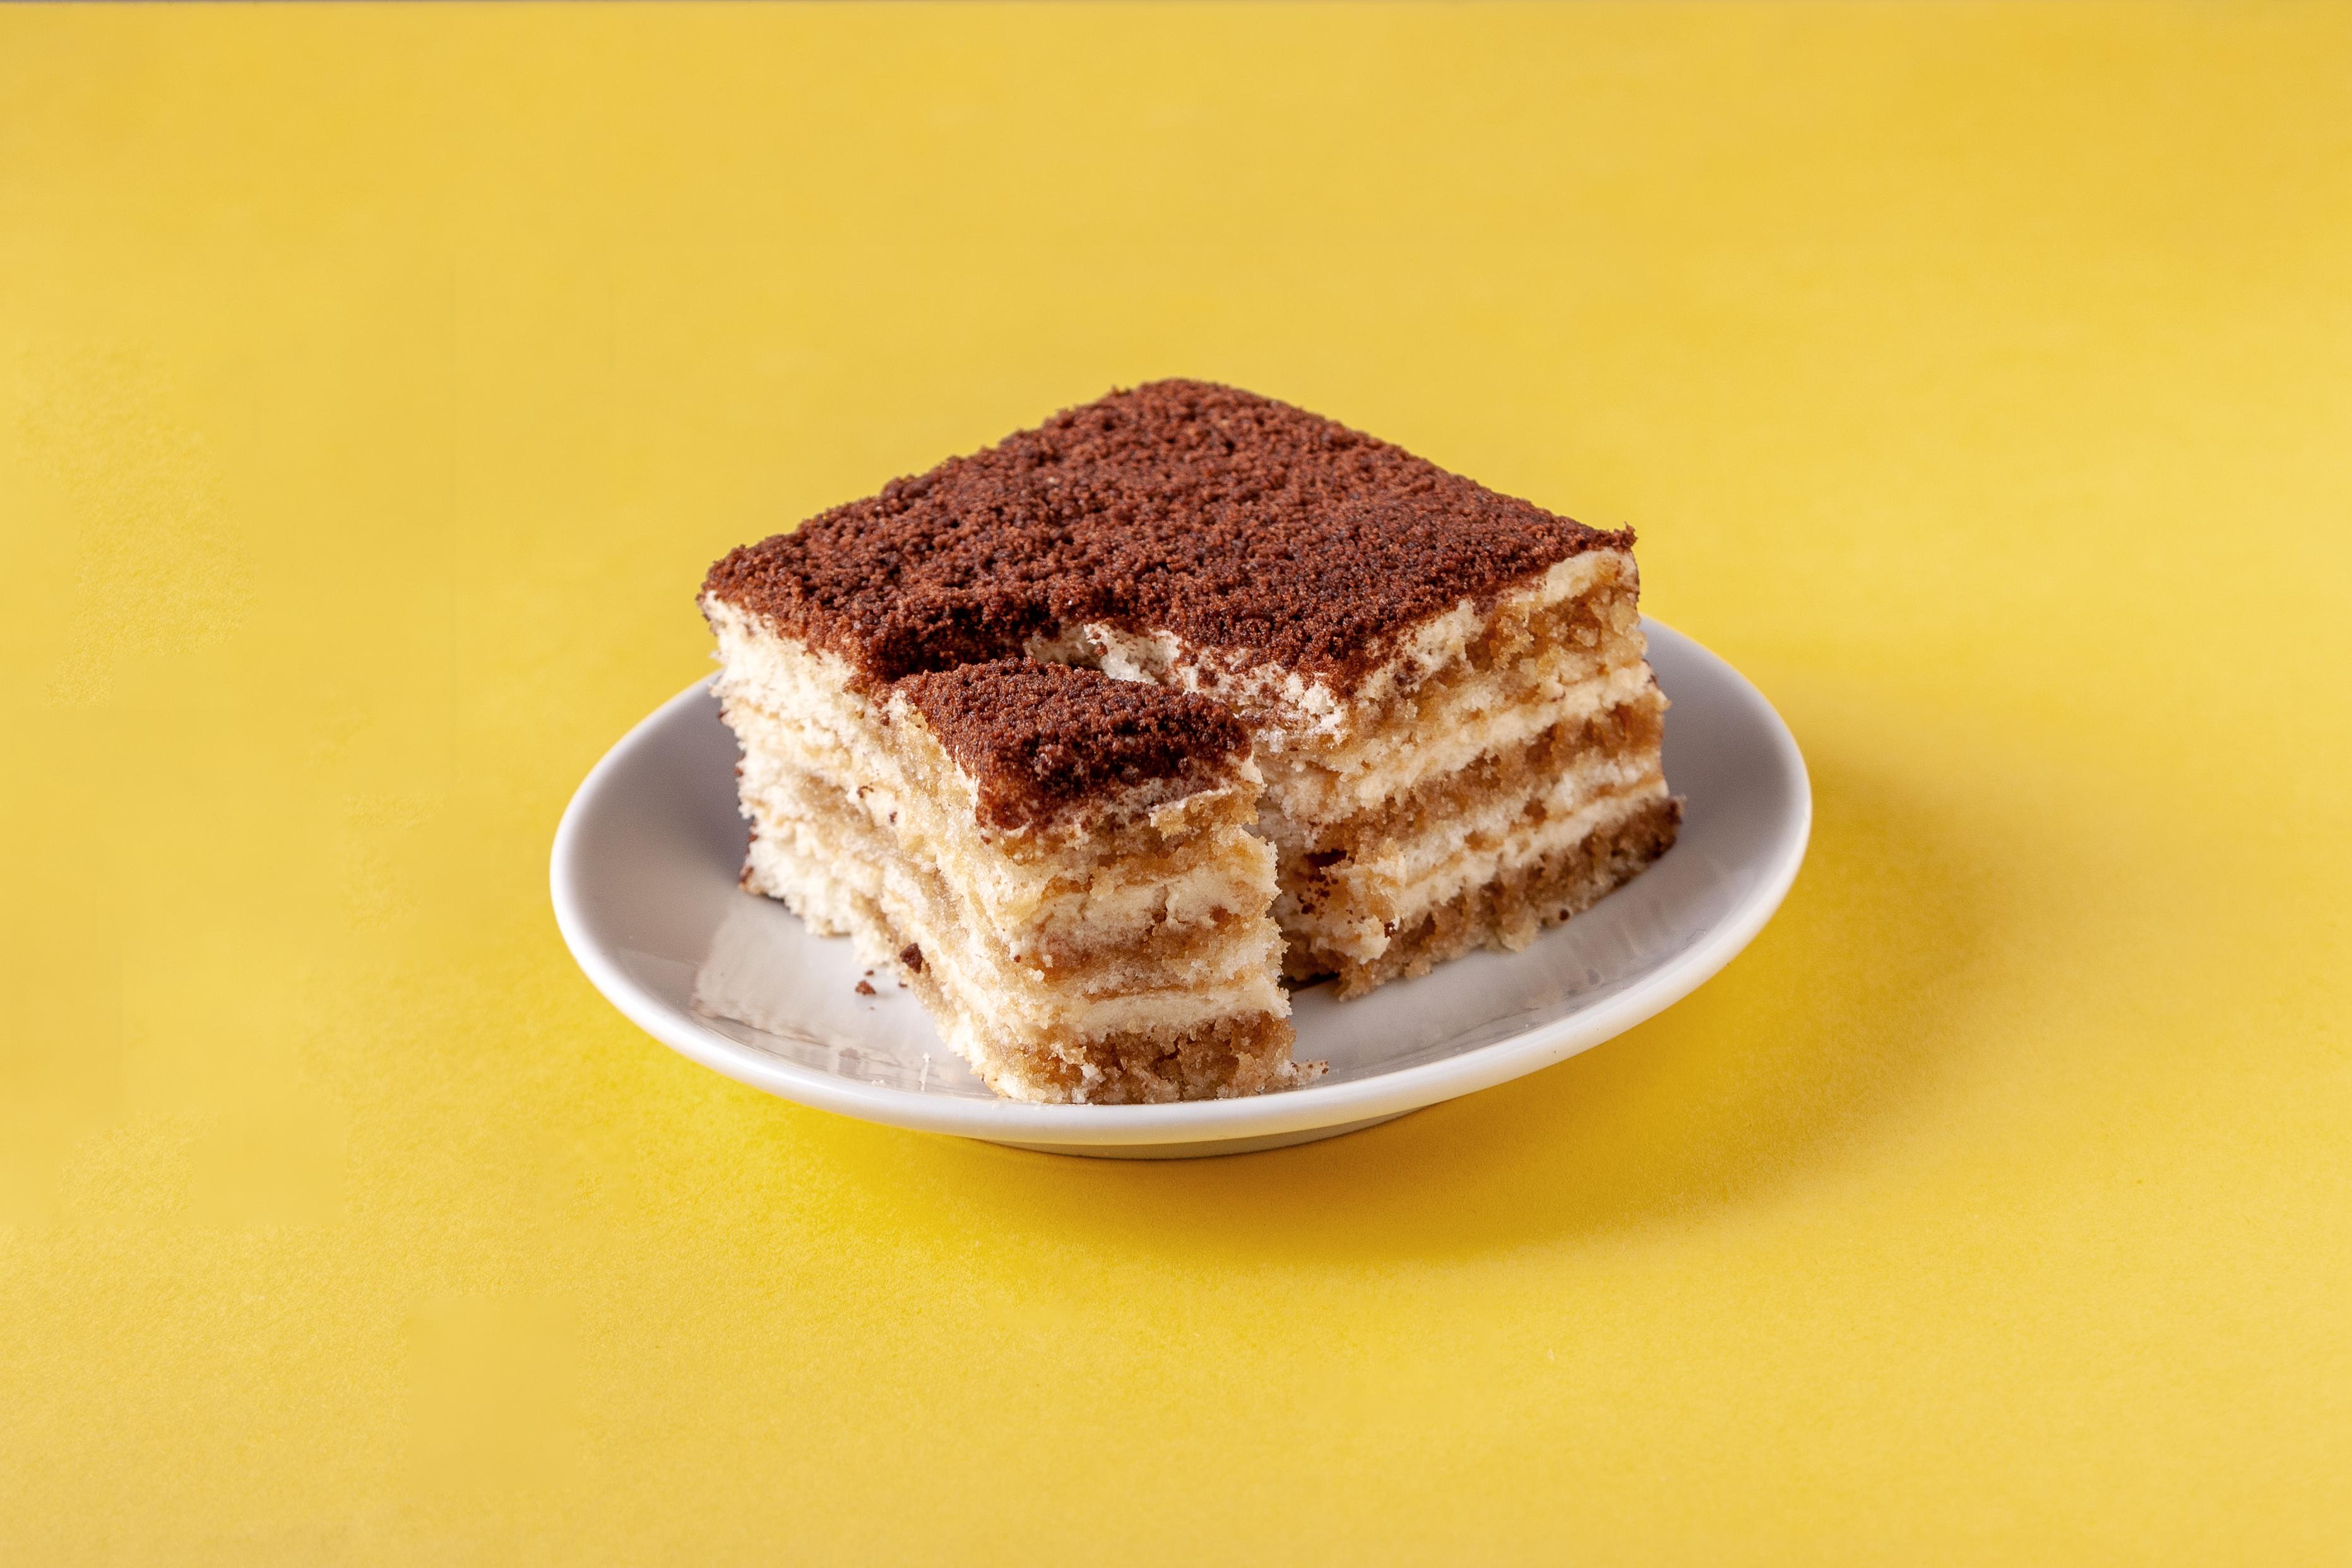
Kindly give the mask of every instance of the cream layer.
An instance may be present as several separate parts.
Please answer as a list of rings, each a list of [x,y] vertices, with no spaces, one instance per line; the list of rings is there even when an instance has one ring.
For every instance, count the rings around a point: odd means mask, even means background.
[[[1287,937],[1369,963],[1385,953],[1394,934],[1471,888],[1484,886],[1622,821],[1667,792],[1663,777],[1654,772],[1633,782],[1582,792],[1571,785],[1549,794],[1542,821],[1530,823],[1524,817],[1528,797],[1501,803],[1419,837],[1397,854],[1362,862],[1351,859],[1331,868],[1318,896],[1302,904],[1297,889],[1285,886],[1274,910]]]
[[[1259,913],[1274,876],[1272,853],[1235,827],[1252,821],[1259,774],[1244,761],[1232,785],[1174,795],[1164,784],[1131,791],[1050,831],[983,828],[976,820],[977,786],[929,739],[919,715],[898,702],[884,711],[849,686],[850,670],[838,658],[774,636],[730,605],[709,603],[723,667],[716,688],[744,745],[746,795],[761,786],[761,770],[789,765],[814,777],[841,781],[858,806],[909,858],[937,860],[975,837],[993,852],[971,858],[961,875],[987,925],[1016,954],[1041,956],[1059,945],[1102,946],[1149,928],[1179,930]],[[907,758],[899,736],[924,736],[920,757]]]
[[[1583,722],[1602,712],[1643,700],[1654,686],[1651,671],[1638,659],[1528,699],[1508,701],[1491,680],[1475,682],[1496,700],[1490,706],[1465,700],[1445,719],[1355,744],[1338,756],[1292,754],[1269,760],[1265,767],[1265,794],[1286,817],[1304,823],[1335,823],[1381,807],[1393,798],[1462,772],[1491,754],[1524,744],[1558,724]]]
[[[898,927],[922,922],[959,944],[962,967],[996,966],[1008,983],[1051,996],[1108,998],[1136,989],[1210,986],[1243,978],[1251,963],[1264,964],[1275,935],[1266,922],[1233,920],[1185,931],[1152,926],[1127,941],[1031,956],[990,926],[961,891],[978,855],[952,848],[938,858],[908,858],[834,783],[791,770],[764,770],[755,784],[748,772],[743,801],[756,831],[751,857],[756,881],[782,880],[789,902],[798,896],[792,879],[816,875],[831,891],[845,889],[883,910]],[[1227,898],[1265,881],[1252,876],[1228,876]],[[1240,858],[1255,873],[1264,850],[1253,843]],[[772,859],[778,878],[767,876]]]
[[[899,952],[911,942],[922,952],[922,968],[961,1015],[971,1015],[973,1031],[1011,1040],[1057,1039],[1077,1044],[1155,1026],[1181,1031],[1240,1015],[1288,1016],[1288,997],[1273,973],[1279,947],[1265,939],[1237,935],[1213,959],[1187,964],[1180,984],[1139,989],[1128,975],[1129,987],[1096,994],[1003,961],[989,942],[954,918],[953,900],[940,889],[910,888],[888,875],[872,877],[870,857],[846,848],[828,854],[795,824],[764,825],[752,847],[753,889],[782,897],[794,911],[829,933],[851,935],[862,959],[879,967],[899,968]],[[973,1060],[984,1073],[991,1064]]]

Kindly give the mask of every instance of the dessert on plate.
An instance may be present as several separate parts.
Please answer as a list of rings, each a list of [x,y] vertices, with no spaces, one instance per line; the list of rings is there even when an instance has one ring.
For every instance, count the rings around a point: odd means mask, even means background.
[[[752,833],[742,882],[905,975],[951,1044],[999,1093],[1029,1100],[1120,1102],[1234,1096],[1297,1085],[1320,1068],[1294,1061],[1281,979],[1332,978],[1348,997],[1480,947],[1518,948],[1628,880],[1673,845],[1681,815],[1660,768],[1664,700],[1646,663],[1631,531],[1598,531],[1507,497],[1314,414],[1227,386],[1169,380],[1111,395],[722,558],[706,578],[700,603],[718,637],[721,708],[741,743],[740,801]]]

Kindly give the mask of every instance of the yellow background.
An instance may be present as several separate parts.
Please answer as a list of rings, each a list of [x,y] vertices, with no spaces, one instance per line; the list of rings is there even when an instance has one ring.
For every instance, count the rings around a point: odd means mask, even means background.
[[[2352,8],[2026,5],[28,10],[0,12],[0,780],[6,1063],[0,1085],[0,1558],[11,1563],[742,1561],[2345,1562],[2352,1531]],[[1108,388],[1166,373],[1228,379],[1323,410],[1593,522],[1638,526],[1651,609],[1732,658],[1783,709],[1815,769],[1813,857],[1778,921],[1716,983],[1638,1031],[1535,1078],[1331,1144],[1189,1166],[1078,1163],[877,1129],[787,1106],[693,1067],[627,1026],[572,969],[547,910],[545,850],[570,788],[622,730],[706,667],[692,590],[719,552]]]

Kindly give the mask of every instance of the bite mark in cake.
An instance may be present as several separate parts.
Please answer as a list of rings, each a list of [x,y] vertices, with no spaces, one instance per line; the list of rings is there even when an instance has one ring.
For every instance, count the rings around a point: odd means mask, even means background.
[[[1662,700],[1645,661],[1631,532],[1587,529],[1293,406],[1202,382],[1161,382],[1099,400],[720,560],[701,597],[720,642],[722,700],[744,748],[742,801],[755,828],[745,886],[783,898],[820,930],[852,931],[869,956],[921,952],[900,965],[956,1046],[1000,1091],[1029,1099],[1155,1099],[1249,1092],[1297,1081],[1277,970],[1297,980],[1333,974],[1347,996],[1480,946],[1517,947],[1617,887],[1672,845],[1680,814],[1659,769]]]

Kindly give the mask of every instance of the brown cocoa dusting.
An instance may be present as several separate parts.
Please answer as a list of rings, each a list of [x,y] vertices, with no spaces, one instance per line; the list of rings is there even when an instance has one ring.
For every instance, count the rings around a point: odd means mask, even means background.
[[[1167,631],[1228,658],[1308,671],[1350,692],[1414,626],[1467,598],[1486,599],[1580,552],[1633,546],[1632,531],[1603,532],[1486,489],[1388,444],[1293,406],[1216,384],[1171,379],[1114,394],[811,520],[796,531],[736,550],[712,567],[704,592],[845,658],[871,682],[1019,656],[1031,638],[1093,620],[1132,631]]]
[[[1229,760],[1247,755],[1250,742],[1244,727],[1223,705],[1198,694],[1112,678],[1092,668],[1008,659],[908,677],[892,689],[922,715],[949,753],[979,787],[979,816],[996,826],[1041,820],[1060,807],[1105,791],[1129,788],[1157,780],[1183,778],[1205,786]]]

